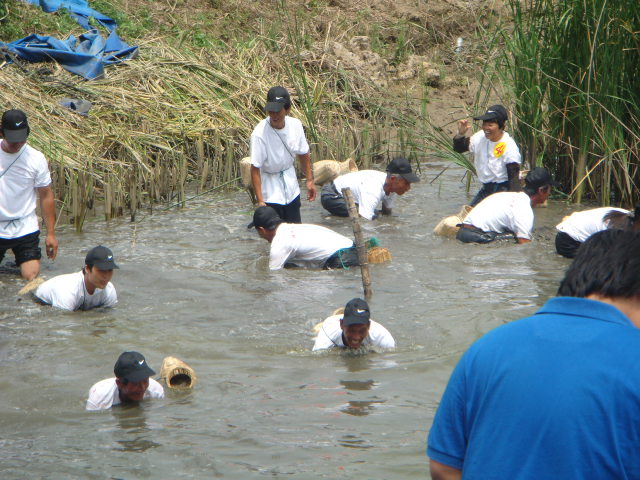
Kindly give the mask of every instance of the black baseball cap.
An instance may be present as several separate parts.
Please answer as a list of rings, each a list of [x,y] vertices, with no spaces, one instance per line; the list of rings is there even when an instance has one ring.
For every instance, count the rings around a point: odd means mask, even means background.
[[[280,112],[284,108],[285,104],[291,104],[290,96],[286,88],[280,86],[276,86],[271,88],[268,92],[267,97],[267,102],[264,109],[268,112]]]
[[[555,181],[549,171],[544,167],[536,167],[527,174],[525,178],[525,185],[537,191],[538,188],[550,185],[556,187],[560,187],[559,183]]]
[[[474,120],[480,120],[495,121],[499,123],[503,123],[508,119],[508,115],[507,111],[503,105],[497,104],[489,107],[486,112],[482,115],[474,118]]]
[[[402,157],[395,157],[389,164],[386,169],[387,173],[394,174],[398,175],[405,179],[407,182],[412,183],[419,182],[420,180],[418,176],[412,172],[411,164],[406,158]]]
[[[114,373],[117,378],[129,381],[130,382],[138,382],[155,375],[155,371],[150,368],[146,362],[145,357],[140,353],[133,351],[130,351],[121,353],[114,367]]]
[[[271,230],[277,227],[283,221],[272,207],[268,206],[262,206],[257,208],[254,212],[253,217],[253,221],[246,228],[254,228],[262,227],[268,230]]]
[[[108,270],[119,269],[114,260],[112,251],[108,248],[103,246],[98,246],[91,249],[87,254],[85,258],[85,265],[94,266],[101,270]]]
[[[14,143],[18,143],[25,142],[29,134],[29,127],[26,114],[20,110],[13,109],[4,112],[1,121],[1,127],[3,131],[3,137],[7,142]]]
[[[346,304],[341,322],[342,325],[346,326],[358,324],[370,324],[370,312],[369,307],[366,301],[360,298],[354,298]]]

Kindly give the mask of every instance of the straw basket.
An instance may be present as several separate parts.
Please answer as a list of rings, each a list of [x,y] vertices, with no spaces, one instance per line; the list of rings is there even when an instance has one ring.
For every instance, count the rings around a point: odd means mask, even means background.
[[[35,290],[39,286],[45,281],[44,278],[40,277],[36,277],[36,278],[28,282],[18,293],[18,295],[24,295]]]
[[[342,162],[334,160],[321,160],[313,163],[313,168],[314,182],[319,185],[323,185],[332,181],[340,175],[351,172],[359,171],[354,159],[350,158]]]
[[[382,262],[391,261],[391,255],[390,251],[386,248],[377,246],[371,248],[367,251],[367,255],[368,263],[373,264],[384,263]]]
[[[344,307],[340,307],[336,309],[335,309],[330,316],[314,325],[312,329],[314,333],[318,334],[323,324],[326,320],[332,316],[338,315],[342,315],[344,312]]]
[[[458,214],[447,217],[441,220],[438,224],[434,229],[435,234],[447,237],[455,237],[459,229],[457,225],[463,222],[466,217],[473,207],[468,205],[464,205]]]
[[[164,358],[160,374],[160,378],[163,379],[168,387],[174,389],[188,389],[193,387],[196,382],[196,375],[193,369],[188,365],[176,357],[169,356]]]
[[[242,183],[245,188],[249,188],[252,187],[251,172],[251,162],[250,157],[244,157],[239,161]]]

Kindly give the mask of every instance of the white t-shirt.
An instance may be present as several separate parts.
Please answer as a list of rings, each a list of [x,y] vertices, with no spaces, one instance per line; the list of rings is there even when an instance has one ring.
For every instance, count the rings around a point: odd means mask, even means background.
[[[105,289],[96,288],[92,296],[87,292],[82,271],[80,272],[56,276],[41,284],[36,290],[35,294],[40,300],[55,307],[71,311],[80,310],[88,310],[99,306],[112,307],[117,303],[117,296],[115,288],[111,282],[108,283]]]
[[[90,388],[89,395],[86,404],[86,409],[91,411],[108,409],[121,403],[115,377],[99,381]],[[164,398],[164,390],[161,384],[149,377],[149,385],[144,395],[143,399],[160,399]]]
[[[342,188],[350,188],[354,198],[355,203],[358,204],[358,211],[361,216],[369,220],[374,218],[377,205],[382,201],[386,208],[392,209],[396,194],[385,195],[383,188],[388,173],[372,170],[363,170],[345,174],[337,177],[333,182],[339,194],[342,194]]]
[[[250,153],[252,165],[260,170],[263,197],[265,202],[286,205],[290,203],[300,194],[300,190],[294,166],[295,156],[309,153],[309,146],[307,142],[302,124],[298,119],[285,116],[285,126],[280,130],[272,128],[269,122],[269,118],[264,119],[255,127],[251,136]]]
[[[517,238],[531,239],[534,222],[534,216],[530,198],[525,192],[499,192],[488,196],[472,209],[462,223],[472,225],[486,232],[492,231],[500,233],[507,232],[513,232]]]
[[[26,144],[19,152],[11,154],[6,152],[0,148],[0,238],[9,239],[16,238],[39,231],[38,220],[36,213],[37,189],[52,184],[47,162],[43,154]]]
[[[276,228],[276,233],[271,243],[269,267],[272,271],[283,268],[286,263],[293,263],[300,266],[315,267],[321,267],[326,260],[339,249],[352,247],[352,240],[325,227],[311,224],[296,224],[282,223]]]
[[[611,211],[616,211],[628,214],[628,210],[617,208],[605,207],[572,213],[566,220],[556,226],[557,230],[565,233],[578,242],[584,242],[587,238],[596,233],[607,229],[607,223],[603,222],[603,217]]]
[[[315,340],[313,351],[333,348],[334,347],[345,348],[342,336],[342,330],[340,326],[340,322],[342,314],[337,315],[333,315],[325,319]],[[387,329],[383,326],[375,321],[371,320],[368,336],[361,344],[365,347],[376,347],[386,349],[395,348],[395,340]]]
[[[493,142],[486,138],[485,133],[481,130],[470,137],[469,151],[474,154],[474,162],[478,179],[483,183],[488,183],[493,182],[500,183],[508,181],[506,165],[510,163],[514,163],[521,164],[521,155],[517,145],[507,132],[503,132],[502,138],[497,142]]]

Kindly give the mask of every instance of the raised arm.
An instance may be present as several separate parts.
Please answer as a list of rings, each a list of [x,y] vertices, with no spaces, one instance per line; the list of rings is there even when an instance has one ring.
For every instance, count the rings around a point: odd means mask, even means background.
[[[453,148],[455,152],[462,153],[467,152],[469,149],[470,138],[466,136],[466,134],[470,128],[470,123],[468,119],[463,120],[458,120],[458,134],[454,136],[453,141]]]

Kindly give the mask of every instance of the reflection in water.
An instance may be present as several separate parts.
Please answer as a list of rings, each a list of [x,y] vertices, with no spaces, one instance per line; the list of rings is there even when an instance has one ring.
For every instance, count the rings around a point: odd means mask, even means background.
[[[347,434],[342,437],[339,441],[339,445],[350,448],[360,448],[365,449],[370,448],[374,445],[367,444],[366,441],[354,435]]]
[[[372,361],[368,355],[364,355],[360,350],[347,349],[341,352],[341,358],[343,358],[346,367],[349,372],[356,372],[371,369]]]
[[[342,385],[348,390],[360,390],[358,391],[366,390],[370,390],[378,384],[373,380],[360,381],[352,380],[341,380],[340,383]]]
[[[370,401],[349,401],[347,405],[340,409],[345,414],[356,416],[364,416],[368,415],[376,408],[372,405],[379,403],[378,404],[386,402],[383,400],[374,400]]]
[[[133,452],[145,452],[150,449],[162,446],[150,438],[152,430],[147,426],[146,419],[143,408],[138,405],[115,406],[112,411],[118,422],[120,428],[115,433],[116,437],[121,436],[124,438],[114,440],[121,448],[115,447],[112,449],[116,451]]]

